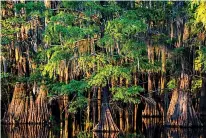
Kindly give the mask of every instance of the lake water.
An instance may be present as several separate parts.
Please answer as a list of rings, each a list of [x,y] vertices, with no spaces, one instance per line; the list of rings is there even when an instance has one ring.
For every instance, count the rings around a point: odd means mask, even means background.
[[[16,126],[10,125],[2,125],[1,132],[1,138],[68,138],[72,137],[77,138],[206,138],[206,127],[198,128],[169,128],[163,127],[162,122],[162,120],[158,118],[144,118],[143,117],[141,126],[138,127],[138,131],[134,133],[135,132],[119,133],[96,133],[92,132],[72,131],[72,129],[70,125],[66,130],[64,126],[56,125],[52,126],[44,125],[20,125]]]

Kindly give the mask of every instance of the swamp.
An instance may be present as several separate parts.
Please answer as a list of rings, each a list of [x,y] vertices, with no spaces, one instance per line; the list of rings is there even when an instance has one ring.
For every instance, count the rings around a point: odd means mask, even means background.
[[[0,55],[1,85],[1,138],[8,138],[112,138],[206,138],[206,1],[202,0],[180,1],[143,1],[139,0],[123,1],[64,1],[36,0],[32,1],[20,0],[1,1],[1,51]]]

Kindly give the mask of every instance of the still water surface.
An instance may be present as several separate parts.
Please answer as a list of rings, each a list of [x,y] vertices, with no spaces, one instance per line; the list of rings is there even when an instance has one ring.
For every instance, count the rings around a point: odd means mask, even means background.
[[[162,120],[158,118],[144,118],[143,117],[141,126],[139,127],[137,132],[136,133],[132,132],[124,133],[94,133],[92,132],[72,131],[72,128],[68,127],[66,130],[65,128],[58,125],[54,126],[40,125],[20,125],[16,126],[8,125],[3,125],[1,129],[1,138],[206,138],[206,129],[205,127],[201,128],[167,128],[163,127],[162,122]]]

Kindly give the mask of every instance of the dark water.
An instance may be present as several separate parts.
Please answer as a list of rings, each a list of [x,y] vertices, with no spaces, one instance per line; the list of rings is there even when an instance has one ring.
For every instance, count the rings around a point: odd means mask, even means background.
[[[58,125],[53,126],[43,125],[20,125],[16,126],[10,125],[2,125],[1,130],[1,138],[68,138],[72,137],[77,138],[206,138],[206,127],[198,128],[169,128],[163,127],[162,122],[162,120],[158,118],[143,118],[142,121],[142,125],[139,127],[137,132],[118,133],[103,133],[85,132],[77,130],[73,131],[74,130],[70,127],[66,127],[68,128],[66,130],[65,127]]]

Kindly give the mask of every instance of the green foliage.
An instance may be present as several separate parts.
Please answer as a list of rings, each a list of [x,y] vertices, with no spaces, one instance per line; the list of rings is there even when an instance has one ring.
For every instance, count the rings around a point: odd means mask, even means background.
[[[61,93],[66,94],[70,94],[75,93],[79,96],[83,94],[86,90],[87,89],[89,88],[87,82],[82,80],[83,81],[71,80],[69,84],[63,85],[61,88]]]
[[[20,28],[20,26],[25,24],[26,23],[24,19],[25,18],[14,17],[9,18],[4,20],[1,20],[1,23],[2,27],[1,32],[2,35],[1,42],[2,45],[6,45],[10,43],[12,43],[10,42],[16,40],[16,36],[14,34],[18,33],[20,30],[19,26]]]
[[[92,138],[93,135],[92,132],[88,132],[82,131],[83,132],[79,132],[77,136],[77,138]]]
[[[40,70],[38,69],[35,70],[35,71],[31,73],[29,78],[29,82],[33,82],[34,81],[39,82],[44,79],[43,78],[43,77]]]
[[[92,36],[97,33],[98,33],[99,29],[100,28],[96,28],[98,27],[94,25],[88,26],[90,27],[81,28],[77,26],[72,26],[68,25],[71,23],[65,24],[68,22],[62,22],[65,20],[62,20],[61,24],[57,24],[53,22],[51,22],[49,23],[47,29],[46,27],[44,38],[46,42],[54,43],[55,44],[60,45],[58,44],[68,45],[72,44],[77,41],[83,39],[88,38],[88,36]],[[69,16],[67,16],[71,18],[73,17]]]
[[[114,39],[108,35],[106,34],[104,37],[98,40],[98,45],[99,47],[103,47],[108,48],[114,45],[115,43],[114,44]]]
[[[48,85],[49,90],[50,89],[49,97],[51,97],[59,95],[65,95],[74,96],[72,100],[70,101],[68,111],[75,114],[79,109],[84,109],[87,104],[88,100],[87,99],[84,95],[87,90],[89,87],[86,81],[80,80],[82,81],[72,80],[68,83],[70,84],[60,83],[51,83],[51,81]]]
[[[69,106],[69,110],[67,110],[71,113],[76,113],[78,109],[82,109],[86,107],[87,105],[88,99],[86,97],[80,96],[78,97],[74,100],[75,101],[70,102]]]
[[[61,61],[65,61],[65,62],[70,60],[71,57],[72,59],[72,57],[71,53],[72,54],[71,50],[67,47],[59,46],[55,46],[51,48],[46,51],[47,52],[43,51],[40,55],[39,53],[39,58],[46,58],[47,56],[48,62],[46,65],[40,67],[42,71],[42,75],[46,76],[48,73],[50,78],[54,77],[54,72],[58,72],[60,69],[59,70],[59,65]]]
[[[195,66],[198,71],[198,69],[202,71],[202,72],[206,71],[206,47],[204,46],[202,46],[200,50],[197,50],[198,56],[196,58],[195,63],[198,63],[194,65],[198,65],[196,66]]]
[[[121,18],[117,18],[111,21],[108,21],[106,27],[106,34],[110,35],[112,37],[117,40],[121,40],[125,38],[125,37],[127,38],[131,36],[132,35],[134,35],[141,32],[145,32],[146,30],[146,23],[145,25],[144,21],[135,19],[130,19],[126,17],[119,17]]]
[[[175,79],[171,79],[167,84],[168,89],[172,89],[177,88],[177,83]]]
[[[79,57],[78,59],[78,63],[79,67],[82,71],[86,72],[92,69],[94,68],[92,67],[96,67],[96,70],[99,71],[100,67],[105,66],[109,61],[107,60],[109,60],[107,56],[104,55],[104,53],[99,53],[93,56],[89,55],[86,55],[86,54]]]
[[[45,9],[44,3],[40,1],[36,2],[32,2],[22,3],[15,4],[16,11],[19,12],[20,12],[20,10],[24,8],[27,14],[27,16],[36,17],[44,17],[43,12]]]
[[[73,24],[75,20],[75,16],[71,14],[67,14],[67,13],[61,11],[61,12],[56,15],[51,17],[50,20],[52,22],[54,22],[60,24],[64,26],[72,25]]]
[[[167,88],[170,90],[177,87],[176,79],[182,70],[181,65],[184,61],[186,71],[193,72],[193,68],[199,74],[203,73],[206,69],[206,49],[204,44],[205,38],[205,2],[197,2],[193,9],[189,7],[191,2],[152,2],[151,4],[147,2],[127,2],[107,1],[103,2],[97,1],[88,1],[84,2],[78,1],[63,1],[52,4],[52,8],[46,9],[44,1],[29,1],[24,3],[20,2],[16,3],[8,9],[5,1],[2,6],[6,10],[5,15],[1,21],[2,30],[1,42],[2,54],[8,62],[8,70],[17,75],[1,72],[1,77],[4,87],[11,82],[13,86],[16,81],[24,82],[33,84],[34,81],[39,84],[44,83],[49,87],[49,96],[57,96],[70,95],[69,113],[76,113],[84,108],[87,104],[86,92],[90,92],[92,87],[103,87],[112,80],[119,82],[120,78],[129,83],[127,88],[124,83],[120,88],[116,82],[112,89],[112,96],[114,101],[136,104],[140,102],[139,93],[145,90],[139,86],[135,86],[130,82],[134,81],[132,74],[134,73],[141,77],[137,81],[146,81],[145,75],[149,72],[159,74],[161,70],[161,46],[166,47],[166,74],[174,76],[170,78],[166,77]],[[18,62],[23,62],[15,60],[15,47],[22,49],[18,56],[27,59],[29,66],[34,62],[37,67],[33,68],[29,67],[29,77],[22,76],[17,78],[18,70]],[[155,46],[154,57],[154,63],[149,63],[147,48],[145,42],[149,39],[151,46]],[[202,86],[202,80],[195,78],[192,82],[192,91],[199,90]],[[23,26],[29,38],[21,38]],[[185,30],[181,30],[181,23],[185,22]],[[34,49],[34,42],[37,43],[38,53]],[[90,134],[83,134],[78,137],[90,137]],[[176,44],[182,41],[180,47],[176,47]],[[81,44],[85,39],[87,44]],[[65,82],[59,82],[62,77]],[[66,84],[67,80],[70,83]]]
[[[142,92],[145,90],[140,86],[134,86],[130,87],[115,87],[110,90],[114,93],[113,98],[113,100],[117,101],[121,101],[125,103],[132,103],[136,104],[140,102],[139,96],[140,92]]]
[[[130,81],[131,79],[130,70],[127,68],[122,67],[118,66],[106,65],[105,67],[101,68],[100,68],[99,72],[98,72],[91,77],[88,83],[91,86],[106,86],[107,83],[110,78],[115,78],[113,79],[120,77],[124,78]]]
[[[206,2],[202,0],[201,0],[197,2],[198,6],[196,9],[195,15],[196,19],[196,23],[197,23],[201,22],[206,29],[206,16],[205,18],[206,10]]]
[[[5,73],[1,72],[0,77],[2,79],[7,78],[12,76],[13,75],[9,73]]]
[[[202,88],[202,79],[201,78],[199,79],[193,79],[192,82],[192,91],[199,90]]]
[[[123,45],[122,49],[121,50],[122,55],[126,56],[126,57],[134,59],[138,57],[139,59],[143,57],[144,55],[145,57],[146,51],[146,47],[144,43],[142,42],[137,42],[130,40],[128,41],[126,41]]]

